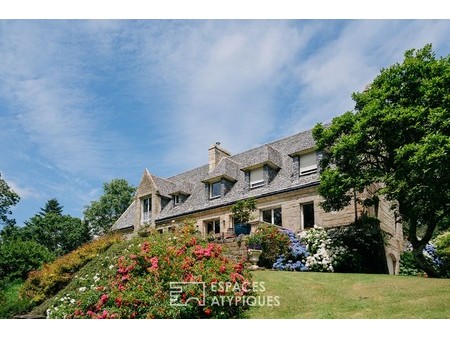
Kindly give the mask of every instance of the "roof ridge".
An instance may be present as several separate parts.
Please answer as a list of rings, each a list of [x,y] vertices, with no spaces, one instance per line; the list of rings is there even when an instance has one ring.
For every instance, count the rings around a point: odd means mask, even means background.
[[[302,134],[310,133],[312,132],[312,128],[311,128],[292,135],[281,138],[280,139],[265,143],[242,152],[226,157],[224,157],[228,159],[239,165],[240,163],[234,160],[235,157],[238,157],[242,155],[256,150],[265,146],[269,146],[273,149],[277,151],[279,151],[277,149],[273,147],[273,144],[282,142],[290,138],[298,137]],[[166,179],[170,181],[171,180],[181,175],[185,175],[191,172],[199,170],[205,167],[208,167],[208,164],[204,164],[204,165],[185,171],[172,176]]]

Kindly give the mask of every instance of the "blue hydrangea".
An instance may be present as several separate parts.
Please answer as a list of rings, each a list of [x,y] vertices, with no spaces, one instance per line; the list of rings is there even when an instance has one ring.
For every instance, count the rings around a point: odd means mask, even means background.
[[[280,230],[289,237],[290,241],[290,251],[287,256],[283,255],[279,256],[273,265],[273,269],[279,270],[292,271],[306,271],[308,270],[304,263],[305,258],[309,255],[308,251],[304,245],[300,243],[294,232],[288,229],[282,229]]]

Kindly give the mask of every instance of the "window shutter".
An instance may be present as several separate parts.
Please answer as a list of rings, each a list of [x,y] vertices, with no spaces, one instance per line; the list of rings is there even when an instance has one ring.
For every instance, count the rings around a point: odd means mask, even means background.
[[[307,154],[301,155],[300,160],[300,174],[303,174],[312,172],[317,169],[317,165],[316,152],[312,152]]]
[[[264,181],[263,174],[263,167],[262,167],[255,169],[250,172],[250,185],[252,188],[255,184],[260,183]]]

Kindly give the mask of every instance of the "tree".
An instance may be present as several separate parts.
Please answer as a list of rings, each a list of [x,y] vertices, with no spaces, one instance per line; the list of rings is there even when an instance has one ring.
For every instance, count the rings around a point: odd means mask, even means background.
[[[57,199],[55,198],[48,200],[44,208],[41,208],[41,212],[37,213],[41,216],[45,217],[47,214],[52,213],[62,216],[63,208],[59,203]]]
[[[25,222],[25,226],[22,230],[22,235],[24,239],[35,241],[57,255],[63,255],[77,248],[91,239],[90,231],[86,223],[82,221],[78,218],[62,214],[63,208],[56,199],[50,199],[43,209],[29,220]]]
[[[17,278],[20,279],[25,279],[30,271],[40,268],[43,263],[51,261],[56,257],[44,246],[39,244],[34,241],[25,241],[21,239],[13,239],[6,242],[0,243],[0,280],[5,279],[13,280]]]
[[[9,208],[15,205],[19,202],[20,198],[9,186],[6,181],[1,178],[1,172],[0,175],[0,225],[4,226],[7,225],[15,225],[15,219],[8,219],[8,216],[12,213]]]
[[[85,206],[84,215],[85,220],[88,222],[94,234],[100,234],[108,232],[111,227],[116,221],[126,210],[133,200],[136,189],[128,184],[127,180],[121,179],[114,179],[109,183],[103,183],[103,194],[98,201],[92,201],[89,206]]]
[[[231,208],[231,210],[234,216],[239,222],[241,224],[246,224],[249,222],[251,215],[252,212],[256,210],[256,200],[253,198],[248,198],[248,199],[237,201]]]
[[[379,187],[378,192],[397,205],[398,211],[413,248],[414,257],[419,266],[430,276],[439,276],[438,272],[428,263],[423,254],[423,250],[433,235],[435,229],[446,225],[450,211],[450,112],[450,57],[437,59],[430,45],[426,45],[423,49],[406,51],[403,62],[382,70],[364,92],[352,94],[355,105],[355,110],[333,119],[329,127],[318,123],[313,130],[317,150],[324,152],[324,158],[320,161],[321,177],[319,191],[325,200],[322,205],[325,210],[339,210],[349,204],[354,192],[362,192],[366,187],[375,185]]]

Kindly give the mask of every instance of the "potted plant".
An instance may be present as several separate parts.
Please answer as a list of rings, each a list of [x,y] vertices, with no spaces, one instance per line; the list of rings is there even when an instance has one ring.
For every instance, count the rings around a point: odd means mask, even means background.
[[[237,201],[231,208],[234,218],[238,223],[235,223],[235,235],[246,234],[250,234],[250,229],[248,223],[249,222],[253,212],[256,210],[256,200],[253,198],[248,198],[248,199]]]
[[[248,257],[249,261],[253,264],[248,268],[251,270],[257,270],[261,268],[258,266],[259,258],[262,253],[262,241],[260,237],[257,233],[250,235],[247,239],[247,249]]]

